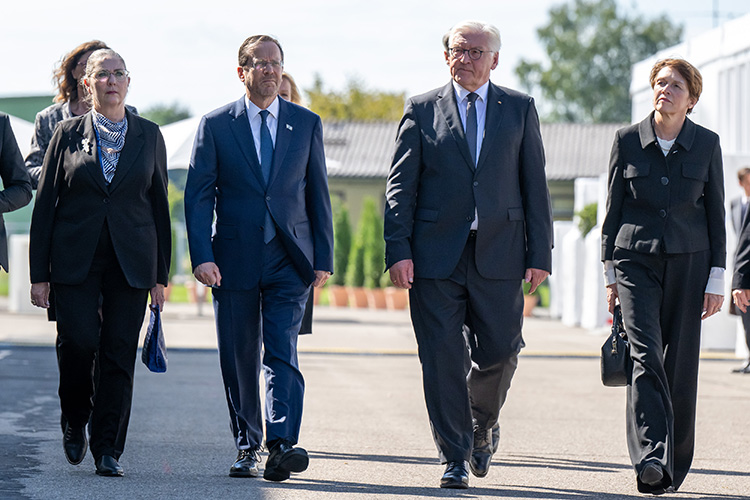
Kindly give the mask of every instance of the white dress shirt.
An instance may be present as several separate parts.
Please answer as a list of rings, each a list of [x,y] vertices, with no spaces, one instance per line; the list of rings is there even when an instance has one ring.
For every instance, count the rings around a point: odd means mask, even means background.
[[[251,129],[254,143],[259,162],[261,161],[260,140],[260,129],[262,122],[260,114],[261,109],[251,101],[250,101],[246,94],[245,101],[246,112]],[[266,119],[274,147],[276,139],[278,123],[279,103],[277,97],[267,109],[270,112]]]

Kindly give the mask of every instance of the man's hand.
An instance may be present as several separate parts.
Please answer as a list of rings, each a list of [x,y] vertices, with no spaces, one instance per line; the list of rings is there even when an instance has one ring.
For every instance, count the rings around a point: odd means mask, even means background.
[[[313,286],[318,288],[323,286],[327,281],[331,275],[331,273],[327,271],[314,270],[315,278]]]
[[[618,291],[616,282],[612,284],[607,286],[606,289],[606,298],[608,306],[609,313],[614,315],[614,309],[616,304],[619,297]]]
[[[532,268],[527,268],[525,274],[524,281],[531,284],[530,288],[529,293],[533,293],[542,282],[548,277],[550,273],[546,271],[540,269]]]
[[[723,295],[714,294],[710,293],[705,293],[704,298],[702,310],[703,312],[702,319],[706,319],[716,313],[720,311],[723,303],[724,299]]]
[[[750,289],[736,289],[732,291],[732,296],[734,303],[743,313],[747,313],[747,308],[750,304]]]
[[[157,283],[150,291],[151,301],[151,305],[157,305],[160,312],[161,310],[162,312],[165,301],[164,289],[165,289],[164,285]]]
[[[389,270],[391,282],[397,287],[405,289],[411,289],[414,278],[414,267],[412,259],[405,259],[400,261],[399,261],[392,265]]]
[[[30,292],[32,305],[45,309],[50,307],[49,301],[50,289],[50,282],[41,282],[39,283],[33,283],[31,286],[31,290]]]
[[[194,275],[198,281],[207,286],[221,286],[221,274],[218,267],[214,262],[206,262],[197,266],[194,270]]]

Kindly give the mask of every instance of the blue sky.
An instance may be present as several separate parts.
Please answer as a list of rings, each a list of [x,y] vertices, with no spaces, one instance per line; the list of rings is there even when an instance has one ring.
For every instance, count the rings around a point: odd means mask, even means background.
[[[481,19],[497,25],[503,37],[499,68],[492,75],[493,82],[512,87],[520,87],[512,71],[520,58],[542,59],[543,53],[536,39],[536,29],[546,23],[549,6],[565,3],[558,0],[472,0],[473,11],[467,11],[465,2],[438,0],[320,0],[289,0],[278,2],[241,2],[226,0],[166,2],[140,0],[112,3],[74,3],[40,0],[3,5],[3,28],[0,32],[0,59],[4,64],[0,76],[0,95],[26,95],[52,92],[51,70],[64,53],[83,41],[99,37],[125,57],[132,79],[128,102],[144,109],[153,104],[179,102],[188,106],[197,116],[241,96],[242,88],[236,73],[237,49],[247,35],[267,32],[278,37],[285,50],[286,68],[304,89],[312,84],[314,73],[319,73],[328,86],[341,89],[350,77],[360,78],[368,88],[416,94],[444,84],[449,77],[442,55],[441,36],[453,23],[465,19]],[[687,0],[665,3],[642,0],[618,0],[623,12],[637,12],[653,18],[671,7],[670,18],[685,25],[688,37],[712,28],[712,8],[717,4],[724,19],[750,13],[748,0]]]

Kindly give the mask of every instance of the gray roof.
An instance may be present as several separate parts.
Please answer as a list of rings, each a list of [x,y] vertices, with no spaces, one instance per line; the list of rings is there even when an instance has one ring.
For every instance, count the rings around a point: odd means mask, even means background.
[[[323,126],[324,141],[329,174],[331,178],[386,178],[392,159],[394,143],[398,127],[398,122],[325,122]],[[549,180],[570,180],[580,177],[595,177],[607,171],[611,147],[615,132],[624,124],[578,124],[556,123],[541,125],[547,163],[547,176]]]

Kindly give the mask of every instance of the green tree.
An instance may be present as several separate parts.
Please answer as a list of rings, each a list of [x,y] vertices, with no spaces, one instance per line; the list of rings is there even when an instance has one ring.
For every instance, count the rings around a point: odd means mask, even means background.
[[[164,104],[157,104],[146,109],[140,114],[145,118],[154,122],[161,126],[192,117],[189,108],[177,102],[173,103],[168,105]]]
[[[383,237],[384,227],[383,220],[379,213],[375,199],[371,197],[366,197],[363,202],[363,208],[361,216],[361,224],[363,232],[364,255],[363,260],[364,274],[365,278],[364,285],[368,288],[380,288],[385,265],[385,245]]]
[[[598,204],[594,202],[584,206],[581,210],[575,213],[579,218],[578,226],[581,233],[584,237],[596,226],[597,222]]]
[[[311,110],[320,115],[323,120],[389,121],[398,121],[402,116],[406,96],[404,92],[396,93],[368,90],[362,81],[356,78],[350,78],[344,90],[340,92],[325,89],[321,76],[316,73],[313,87],[305,90]]]
[[[549,108],[547,120],[561,122],[604,123],[630,122],[631,108],[629,90],[632,64],[679,42],[684,28],[680,25],[675,25],[664,15],[651,20],[638,16],[621,15],[617,10],[616,0],[575,0],[550,8],[549,23],[537,30],[538,38],[547,52],[547,63],[522,59],[515,71],[525,88],[532,93],[540,90]]]
[[[334,251],[334,272],[331,282],[335,285],[344,285],[346,277],[352,243],[352,232],[349,217],[348,209],[338,197],[333,197],[332,201],[333,209]]]

